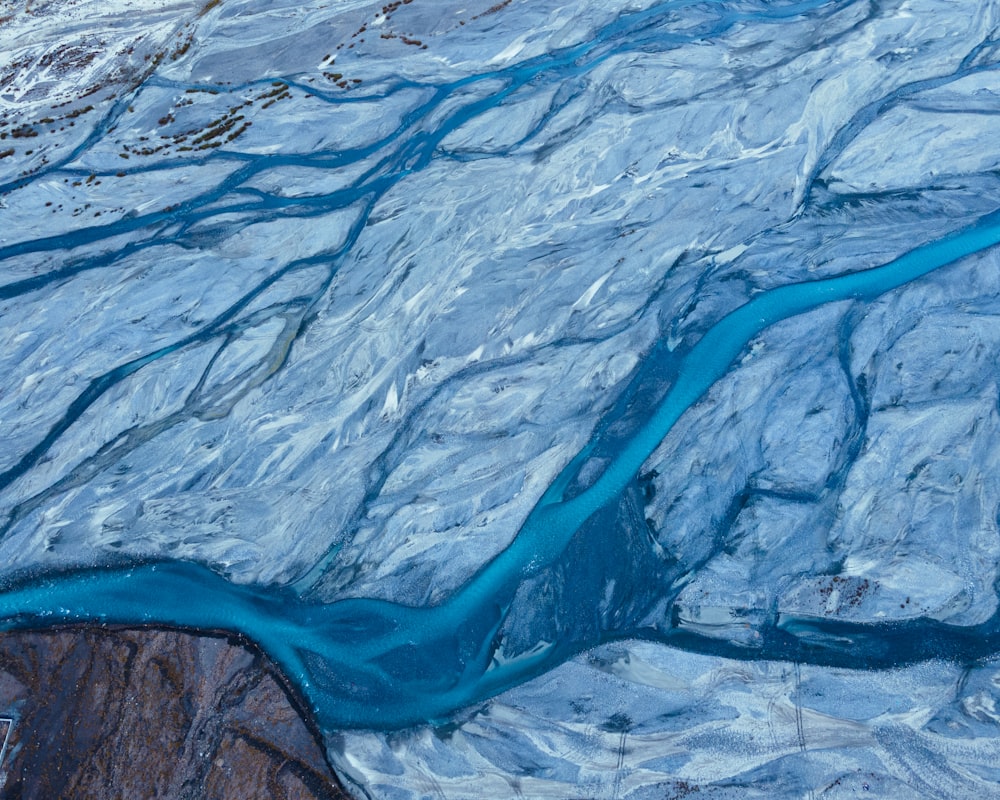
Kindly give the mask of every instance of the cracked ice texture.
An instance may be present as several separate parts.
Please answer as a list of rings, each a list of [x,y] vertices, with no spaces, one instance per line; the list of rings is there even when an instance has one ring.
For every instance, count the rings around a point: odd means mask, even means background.
[[[880,264],[997,208],[997,4],[901,3],[512,3],[494,12],[414,1],[384,15],[379,5],[225,2],[201,15],[198,5],[147,4],[156,19],[85,3],[14,13],[0,108],[15,154],[4,159],[0,267],[2,555],[8,570],[101,562],[122,555],[197,559],[240,583],[303,583],[318,598],[370,596],[423,605],[444,598],[510,542],[535,502],[629,385],[635,394],[620,424],[624,434],[663,393],[672,365],[714,322],[762,289]],[[971,625],[996,612],[997,559],[997,255],[988,251],[867,305],[842,302],[778,324],[757,337],[738,366],[685,415],[651,458],[603,550],[581,545],[519,593],[504,633],[509,655],[560,633],[560,588],[587,567],[598,629],[662,596],[658,611],[704,637],[749,643],[776,614],[809,614],[860,621],[925,617]],[[866,782],[885,796],[980,796],[993,786],[997,735],[990,662],[970,682],[945,662],[872,675],[687,654],[650,644],[616,644],[584,655],[460,720],[456,733],[331,734],[331,754],[373,797],[418,797],[433,785],[449,796],[653,796],[695,785],[733,796],[842,792]],[[99,57],[57,74],[34,66],[75,36]],[[38,137],[12,137],[26,123]]]

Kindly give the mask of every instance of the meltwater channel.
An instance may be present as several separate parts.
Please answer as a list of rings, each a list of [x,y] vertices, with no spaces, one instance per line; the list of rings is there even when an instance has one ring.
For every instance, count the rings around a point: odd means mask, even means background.
[[[883,266],[821,280],[796,283],[763,292],[713,325],[680,362],[669,393],[587,489],[570,498],[565,492],[607,426],[565,468],[535,506],[511,544],[441,604],[414,608],[375,599],[348,599],[324,605],[309,601],[291,590],[232,584],[202,565],[180,561],[23,576],[0,596],[0,628],[34,628],[68,623],[159,624],[194,630],[237,632],[255,641],[280,667],[303,694],[322,726],[330,728],[393,729],[445,718],[454,711],[539,675],[598,641],[585,640],[550,642],[514,660],[497,659],[497,634],[519,585],[558,558],[587,519],[616,501],[678,418],[727,372],[753,337],[766,327],[824,304],[849,299],[868,301],[942,267],[1000,243],[1000,213],[992,213],[962,231],[916,249]],[[982,624],[962,628],[922,617],[904,622],[850,623],[798,617],[778,619],[753,651],[661,627],[653,629],[624,624],[601,639],[640,637],[742,657],[772,658],[867,668],[894,666],[948,654],[964,659],[1000,652],[1000,615]]]

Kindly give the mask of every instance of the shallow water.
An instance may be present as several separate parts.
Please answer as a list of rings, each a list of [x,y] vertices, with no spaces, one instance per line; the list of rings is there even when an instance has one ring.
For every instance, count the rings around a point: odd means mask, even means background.
[[[161,9],[141,31],[123,10],[85,21],[72,4],[52,15],[20,15],[6,34],[18,59],[5,99],[14,154],[1,160],[0,335],[7,390],[0,394],[3,624],[20,628],[84,620],[237,631],[258,642],[308,698],[342,772],[371,796],[507,796],[642,796],[677,780],[753,792],[777,779],[789,797],[861,769],[884,780],[884,794],[980,792],[990,781],[990,689],[966,697],[962,669],[991,670],[997,648],[1000,485],[991,466],[998,457],[996,219],[996,5],[982,2],[973,16],[941,3],[782,3],[522,4],[462,9],[411,2],[389,10],[357,3]],[[49,49],[63,53],[69,17],[115,40],[74,72],[30,71]],[[916,789],[909,764],[934,760],[962,735],[979,778],[942,769]],[[845,670],[867,670],[874,697],[838,687]],[[770,744],[745,745],[759,718],[769,718]]]
[[[449,598],[434,606],[416,607],[357,597],[324,604],[306,601],[292,591],[229,583],[203,566],[186,561],[30,577],[23,586],[0,594],[0,614],[8,627],[88,621],[123,624],[168,624],[194,630],[227,630],[247,635],[277,662],[303,692],[321,723],[330,728],[390,729],[446,719],[449,714],[545,672],[596,641],[567,638],[515,660],[497,664],[498,634],[519,584],[555,561],[588,518],[615,502],[676,421],[729,368],[754,336],[769,325],[824,304],[851,299],[869,300],[967,256],[1000,243],[1000,221],[993,214],[960,233],[919,248],[886,265],[860,272],[776,288],[758,295],[711,327],[678,365],[677,376],[666,397],[591,486],[567,500],[560,489],[575,478],[576,458],[541,498],[510,545]],[[873,669],[947,655],[965,660],[994,656],[1000,646],[1000,613],[981,626],[951,626],[929,619],[882,623],[790,618],[782,620],[755,656]],[[624,620],[621,628],[604,631],[604,639],[658,636],[633,620]],[[685,637],[674,637],[670,643],[683,648]]]

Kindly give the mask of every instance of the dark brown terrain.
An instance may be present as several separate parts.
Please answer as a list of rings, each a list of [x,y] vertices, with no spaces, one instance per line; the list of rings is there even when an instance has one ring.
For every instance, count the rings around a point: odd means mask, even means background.
[[[221,636],[197,636],[171,631],[82,627],[48,632],[0,633],[0,716],[14,720],[0,770],[0,797],[42,800],[144,800],[154,798],[213,800],[292,800],[348,798],[328,766],[314,731],[306,724],[273,667],[253,648]],[[7,731],[7,722],[0,722],[0,738]]]

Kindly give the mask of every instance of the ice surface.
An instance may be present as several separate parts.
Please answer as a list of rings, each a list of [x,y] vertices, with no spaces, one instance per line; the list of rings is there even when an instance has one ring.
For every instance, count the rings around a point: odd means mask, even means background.
[[[15,3],[0,26],[0,154],[0,271],[0,517],[4,574],[162,558],[202,563],[240,587],[291,587],[312,604],[362,596],[421,606],[442,604],[509,546],[554,480],[595,434],[597,443],[564,490],[572,498],[596,482],[676,382],[678,366],[711,326],[764,290],[882,265],[997,210],[998,4],[942,2],[492,3],[144,3]],[[679,420],[613,504],[600,511],[552,563],[525,569],[491,645],[497,665],[560,649],[553,671],[430,725],[386,733],[327,730],[330,755],[363,797],[535,797],[790,796],[981,797],[997,792],[996,632],[998,563],[998,254],[988,248],[876,299],[844,299],[786,319],[755,334],[732,367]],[[829,641],[843,622],[878,670]],[[875,652],[909,637],[930,641],[919,658]],[[779,649],[784,635],[819,641],[822,654]],[[900,638],[867,639],[864,629],[897,623]]]

